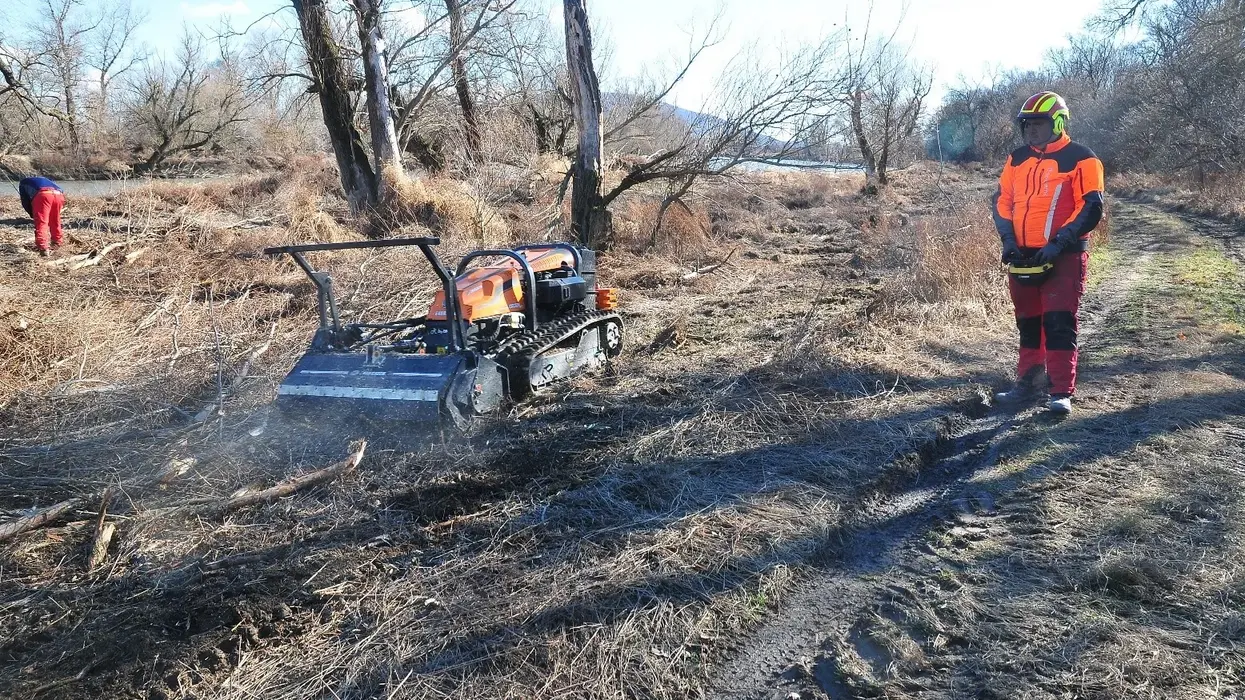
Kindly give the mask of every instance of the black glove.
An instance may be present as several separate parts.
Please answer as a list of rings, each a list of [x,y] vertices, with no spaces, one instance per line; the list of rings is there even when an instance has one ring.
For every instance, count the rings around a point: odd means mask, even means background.
[[[1023,257],[1018,245],[1014,237],[1002,237],[1002,248],[1001,261],[1005,264],[1019,261]]]
[[[1058,238],[1051,240],[1034,255],[1035,261],[1040,264],[1045,264],[1052,263],[1062,251],[1063,247]]]
[[[1040,264],[1045,264],[1050,263],[1070,245],[1077,239],[1068,229],[1062,229],[1049,239],[1048,243],[1035,254],[1035,260]]]

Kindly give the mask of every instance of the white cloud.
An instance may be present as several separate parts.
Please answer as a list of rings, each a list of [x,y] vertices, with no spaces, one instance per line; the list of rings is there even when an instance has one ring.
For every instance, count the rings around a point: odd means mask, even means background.
[[[93,93],[99,93],[99,82],[101,75],[101,71],[98,69],[89,67],[84,70],[84,77],[87,91]]]
[[[250,9],[243,0],[235,0],[235,2],[228,4],[220,2],[211,2],[204,4],[191,4],[187,2],[181,2],[181,11],[186,17],[203,18],[209,18],[227,15],[245,15],[250,13]]]
[[[427,19],[423,12],[418,8],[414,6],[409,6],[391,12],[391,15],[402,25],[411,32],[418,32],[424,29],[427,23]]]

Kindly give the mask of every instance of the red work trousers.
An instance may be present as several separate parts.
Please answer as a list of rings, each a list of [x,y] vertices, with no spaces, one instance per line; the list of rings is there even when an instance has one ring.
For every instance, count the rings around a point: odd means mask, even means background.
[[[1019,350],[1018,377],[1024,380],[1031,377],[1040,367],[1045,367],[1050,383],[1049,393],[1070,396],[1075,392],[1076,372],[1078,355],[1077,338],[1079,326],[1078,312],[1087,277],[1088,252],[1066,252],[1055,259],[1053,272],[1039,285],[1021,284],[1009,275],[1009,287],[1019,331]]]
[[[40,250],[47,250],[50,245],[60,246],[63,241],[63,234],[61,222],[61,212],[65,202],[64,194],[56,189],[44,188],[36,193],[31,202],[31,208],[35,226],[35,246]]]

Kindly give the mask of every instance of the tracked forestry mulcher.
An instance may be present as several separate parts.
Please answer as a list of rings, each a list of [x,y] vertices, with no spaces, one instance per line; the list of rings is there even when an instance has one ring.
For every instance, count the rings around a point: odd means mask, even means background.
[[[473,417],[495,410],[507,400],[519,400],[561,381],[601,367],[622,350],[623,324],[616,310],[616,290],[598,287],[594,251],[563,243],[525,245],[510,249],[477,250],[463,257],[452,276],[433,250],[439,239],[430,237],[275,247],[263,251],[270,255],[289,254],[317,288],[320,323],[308,350],[278,387],[277,407],[305,414],[430,423],[450,422],[461,427]],[[341,323],[329,274],[311,267],[305,256],[313,251],[418,246],[442,284],[425,316],[378,323]]]

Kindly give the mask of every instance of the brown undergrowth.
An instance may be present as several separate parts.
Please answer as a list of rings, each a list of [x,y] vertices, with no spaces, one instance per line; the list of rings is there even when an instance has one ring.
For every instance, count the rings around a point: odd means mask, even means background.
[[[742,177],[704,189],[645,246],[660,191],[621,199],[614,216],[624,239],[601,258],[603,280],[620,288],[629,349],[603,376],[582,379],[479,424],[468,435],[412,435],[405,445],[372,451],[356,472],[338,483],[231,516],[202,518],[186,507],[339,459],[353,434],[329,416],[312,435],[259,433],[276,383],[300,353],[314,324],[309,285],[291,264],[257,255],[264,245],[357,236],[324,171],[301,167],[298,173],[199,187],[160,185],[70,207],[71,254],[125,239],[134,259],[114,256],[79,270],[51,267],[20,248],[29,230],[6,224],[0,393],[4,424],[0,507],[13,514],[107,484],[129,483],[181,459],[191,465],[184,479],[117,506],[118,539],[104,568],[82,572],[87,527],[77,521],[27,535],[4,547],[0,602],[0,692],[12,696],[283,697],[686,697],[696,693],[732,640],[759,621],[826,550],[844,507],[891,474],[910,474],[911,455],[942,436],[942,417],[975,400],[974,384],[1001,379],[1005,370],[989,344],[1008,323],[995,318],[998,276],[971,203],[985,186],[969,174],[913,169],[881,200],[861,197],[856,177],[780,173]],[[415,256],[344,251],[316,257],[332,274],[347,318],[386,318],[419,313],[433,290],[432,278]],[[504,242],[542,237],[558,183],[546,182],[516,201],[517,186],[471,194],[508,221]],[[475,234],[446,234],[441,253],[449,259],[477,244]],[[955,343],[917,318],[955,320],[962,328]],[[939,205],[930,193],[955,192]]]
[[[1235,174],[1222,174],[1209,176],[1201,183],[1188,177],[1167,176],[1144,173],[1128,173],[1109,177],[1109,188],[1118,194],[1173,210],[1238,223],[1245,219],[1245,177]]]

